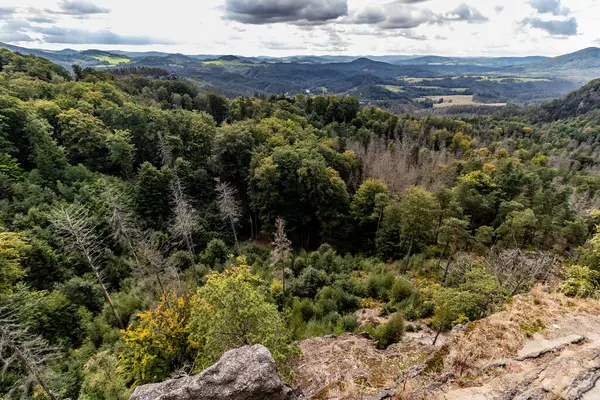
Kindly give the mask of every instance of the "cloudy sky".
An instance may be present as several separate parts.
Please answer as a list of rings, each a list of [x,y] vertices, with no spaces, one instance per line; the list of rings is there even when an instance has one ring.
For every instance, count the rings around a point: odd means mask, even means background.
[[[600,0],[284,0],[10,0],[0,0],[0,41],[27,47],[52,49],[73,48],[122,49],[140,51],[154,50],[192,54],[225,54],[282,56],[300,54],[380,55],[387,54],[428,54],[464,56],[559,55],[592,46],[600,46]]]

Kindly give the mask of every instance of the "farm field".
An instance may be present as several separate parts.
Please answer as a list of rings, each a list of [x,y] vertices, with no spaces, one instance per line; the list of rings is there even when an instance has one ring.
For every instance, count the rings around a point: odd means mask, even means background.
[[[127,58],[123,57],[100,56],[99,56],[94,56],[93,58],[97,60],[102,62],[106,62],[113,66],[116,65],[123,64],[131,62],[131,60]]]
[[[447,96],[431,96],[423,97],[415,99],[417,101],[421,101],[430,100],[434,102],[434,108],[442,108],[456,106],[489,106],[502,107],[506,106],[506,103],[481,103],[473,101],[473,95],[451,95]],[[442,101],[440,104],[440,99]]]

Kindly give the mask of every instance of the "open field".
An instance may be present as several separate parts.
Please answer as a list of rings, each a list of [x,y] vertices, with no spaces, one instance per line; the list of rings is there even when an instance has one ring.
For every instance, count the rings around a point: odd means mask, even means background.
[[[445,79],[443,78],[424,78],[406,77],[400,77],[397,79],[405,81],[407,83],[419,83],[433,81],[439,81]]]
[[[258,64],[249,63],[245,63],[241,61],[236,61],[216,60],[213,60],[209,61],[205,61],[201,63],[205,65],[218,66],[255,66]]]
[[[402,89],[405,87],[404,86],[400,86],[384,85],[378,85],[381,87],[390,91],[394,93],[401,93],[406,91]]]
[[[500,83],[506,81],[514,81],[523,83],[536,82],[549,82],[552,80],[545,78],[520,77],[499,77],[483,76],[477,81],[491,81]]]
[[[410,86],[412,87],[420,89],[425,89],[425,90],[429,89],[434,90],[447,90],[453,92],[462,92],[468,90],[468,88],[448,88],[437,86]]]
[[[123,64],[131,62],[131,60],[127,58],[121,57],[101,56],[94,56],[93,58],[99,61],[108,63],[111,65],[116,65]]]
[[[434,102],[434,108],[442,108],[456,106],[490,106],[501,107],[506,106],[506,103],[481,103],[473,101],[473,95],[451,95],[447,96],[433,96],[423,97],[415,99],[417,101],[424,101],[428,99]],[[444,102],[439,103],[441,99]]]

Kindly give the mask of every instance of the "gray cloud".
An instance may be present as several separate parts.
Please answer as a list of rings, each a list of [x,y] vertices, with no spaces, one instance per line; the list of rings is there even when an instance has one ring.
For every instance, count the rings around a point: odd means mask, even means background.
[[[538,13],[543,14],[551,14],[557,16],[568,16],[570,13],[570,8],[566,7],[561,4],[561,0],[529,0],[529,5],[533,7]]]
[[[16,8],[12,7],[0,7],[0,20],[8,19],[12,17],[16,10]]]
[[[38,16],[33,16],[28,18],[27,20],[30,22],[37,23],[52,23],[56,22],[56,19],[48,16],[40,15],[36,15]]]
[[[495,6],[494,10],[495,10],[497,14],[499,14],[503,12],[505,8],[505,6],[503,5],[497,5],[499,6]]]
[[[283,22],[303,24],[304,23],[313,23],[317,24],[336,19],[347,14],[348,10],[347,0],[225,0],[225,18],[231,20],[247,24],[262,24]]]
[[[577,35],[578,31],[578,24],[575,18],[571,16],[571,18],[564,20],[552,20],[546,21],[539,18],[527,18],[520,23],[525,26],[529,26],[534,28],[543,30],[552,35],[557,36],[572,36]]]
[[[108,30],[94,31],[89,31],[78,29],[70,29],[54,26],[52,27],[32,27],[31,29],[36,32],[43,35],[42,41],[46,43],[69,44],[97,44],[120,45],[140,45],[163,44],[174,44],[173,42],[155,39],[147,36],[121,35],[115,33]]]
[[[1,32],[0,30],[0,42],[30,42],[34,40],[30,37],[30,36],[25,33],[19,32]]]
[[[0,20],[0,41],[7,42],[17,42],[21,41],[26,42],[33,41],[33,39],[29,36],[28,31],[30,25],[28,22],[19,20],[12,19],[8,19],[4,21]]]
[[[427,8],[416,7],[410,4],[406,4],[405,0],[386,4],[380,7],[370,6],[363,9],[350,16],[342,21],[347,24],[352,24],[375,25],[377,28],[385,30],[410,29],[426,24],[445,24],[455,22],[480,23],[490,21],[479,10],[463,3],[455,9],[445,14],[438,14]]]
[[[76,0],[64,0],[59,3],[60,11],[55,11],[47,9],[45,11],[50,13],[57,14],[61,14],[77,16],[84,16],[98,14],[103,14],[110,13],[111,10],[106,8],[102,8],[92,3],[86,1]]]
[[[445,17],[446,21],[464,21],[470,23],[480,23],[489,21],[489,18],[483,15],[480,11],[473,7],[463,3],[449,13],[447,13]]]

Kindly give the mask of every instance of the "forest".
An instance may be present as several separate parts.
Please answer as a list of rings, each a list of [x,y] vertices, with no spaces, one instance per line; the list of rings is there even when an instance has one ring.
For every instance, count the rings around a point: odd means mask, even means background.
[[[298,340],[347,332],[368,332],[382,348],[402,340],[403,333],[428,327],[439,334],[496,312],[514,296],[528,291],[537,283],[553,282],[569,297],[596,297],[600,292],[600,155],[600,115],[597,80],[566,98],[537,107],[466,117],[396,115],[376,107],[363,107],[354,97],[264,95],[229,99],[152,68],[119,69],[112,72],[74,66],[73,73],[42,58],[0,50],[0,395],[4,399],[126,400],[136,386],[199,372],[217,360],[225,351],[247,344],[264,344],[272,353],[282,378],[293,383],[292,363],[299,353]],[[377,308],[390,317],[385,324],[360,326],[355,311]]]

